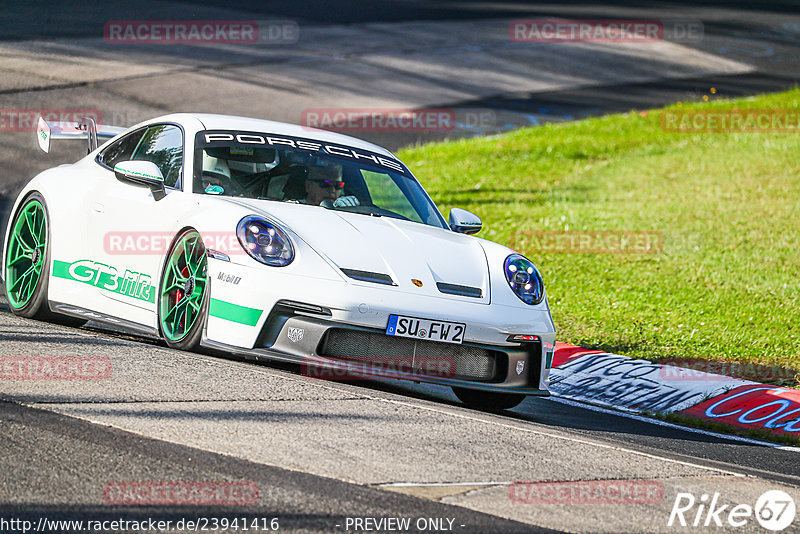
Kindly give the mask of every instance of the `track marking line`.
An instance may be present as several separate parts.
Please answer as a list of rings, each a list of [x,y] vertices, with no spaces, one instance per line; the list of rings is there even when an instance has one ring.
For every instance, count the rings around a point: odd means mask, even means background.
[[[628,453],[643,457],[714,472],[721,473],[737,477],[745,477],[749,475],[719,468],[706,466],[690,462],[668,458],[630,449],[620,446],[601,443],[589,440],[554,433],[486,419],[470,415],[456,413],[431,407],[416,405],[402,401],[389,399],[373,398],[379,401],[423,410],[493,425],[500,427],[561,440],[600,448]]]
[[[329,399],[320,398],[316,399],[290,398],[281,398],[271,399],[267,398],[249,399],[223,399],[219,400],[215,399],[211,400],[201,399],[179,399],[133,400],[107,399],[90,399],[66,401],[26,399],[24,402],[39,405],[62,405],[66,406],[73,405],[105,405],[128,404],[132,405],[143,404],[171,404],[206,403],[210,404],[233,403],[274,402],[309,402],[332,401],[348,401],[369,400],[365,397],[356,397],[352,397]],[[0,393],[0,402],[19,403],[23,402],[18,399],[10,398],[4,398],[2,393]]]
[[[647,423],[722,439],[736,441],[761,446],[794,452],[800,452],[800,447],[790,446],[740,436],[718,433],[672,423],[653,418],[649,418],[629,411],[620,411],[562,398],[552,394],[548,399],[559,403],[602,413],[624,417]],[[319,387],[341,392],[344,388],[326,384],[320,384]],[[391,400],[364,394],[364,398],[389,401]],[[281,375],[282,378],[290,380],[294,379],[293,375]],[[453,413],[446,411],[441,411],[441,413]],[[404,402],[402,401],[390,401],[394,402]],[[323,380],[319,382],[328,382]]]
[[[418,483],[410,482],[405,482],[385,483],[373,484],[377,487],[438,487],[461,486],[488,486],[509,485],[514,482],[509,481],[493,481],[489,482],[448,482],[426,483],[422,482]]]
[[[378,487],[430,487],[485,486],[494,486],[511,485],[518,481],[478,481],[474,482],[396,482],[374,483],[371,486]],[[673,476],[667,476],[639,478],[629,478],[624,480],[680,480],[688,478],[697,478],[702,475],[672,475]],[[731,476],[727,474],[713,475],[703,475],[702,478],[725,477]],[[539,480],[533,481],[542,483],[565,482],[564,480],[554,480]],[[597,478],[592,481],[616,481],[621,479],[613,478]],[[583,482],[586,480],[576,480],[573,482]]]

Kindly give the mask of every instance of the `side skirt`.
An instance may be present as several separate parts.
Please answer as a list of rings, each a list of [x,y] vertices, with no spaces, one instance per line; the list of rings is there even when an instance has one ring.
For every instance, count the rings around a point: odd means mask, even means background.
[[[49,302],[49,306],[52,311],[66,315],[83,319],[95,321],[135,331],[136,332],[156,336],[160,336],[156,329],[130,321],[102,313],[67,304],[55,302]]]

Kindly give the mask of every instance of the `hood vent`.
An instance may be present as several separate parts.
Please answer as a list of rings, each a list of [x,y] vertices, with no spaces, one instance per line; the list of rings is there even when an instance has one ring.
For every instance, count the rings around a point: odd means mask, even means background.
[[[349,277],[356,280],[387,285],[396,285],[390,276],[386,274],[359,270],[342,268],[341,271]]]
[[[445,283],[441,282],[437,282],[437,286],[440,292],[450,294],[475,298],[482,298],[482,292],[481,288]]]

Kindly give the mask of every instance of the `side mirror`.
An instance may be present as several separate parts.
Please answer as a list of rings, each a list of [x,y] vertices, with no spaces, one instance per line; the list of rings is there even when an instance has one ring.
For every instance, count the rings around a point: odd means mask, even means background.
[[[116,164],[114,170],[116,177],[120,180],[149,187],[155,200],[160,200],[166,196],[163,176],[158,166],[149,161],[124,161]]]
[[[482,221],[478,216],[466,210],[458,208],[452,208],[449,214],[449,225],[452,230],[459,233],[470,234],[474,234],[480,231],[482,227]]]

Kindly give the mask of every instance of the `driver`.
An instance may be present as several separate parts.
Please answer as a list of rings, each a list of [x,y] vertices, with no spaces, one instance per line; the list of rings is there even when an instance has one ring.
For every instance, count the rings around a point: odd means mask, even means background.
[[[341,167],[337,165],[327,165],[313,164],[308,167],[308,174],[305,183],[306,195],[305,202],[311,205],[318,205],[338,207],[358,206],[360,204],[356,196],[341,196],[344,187],[344,183],[341,178]]]

